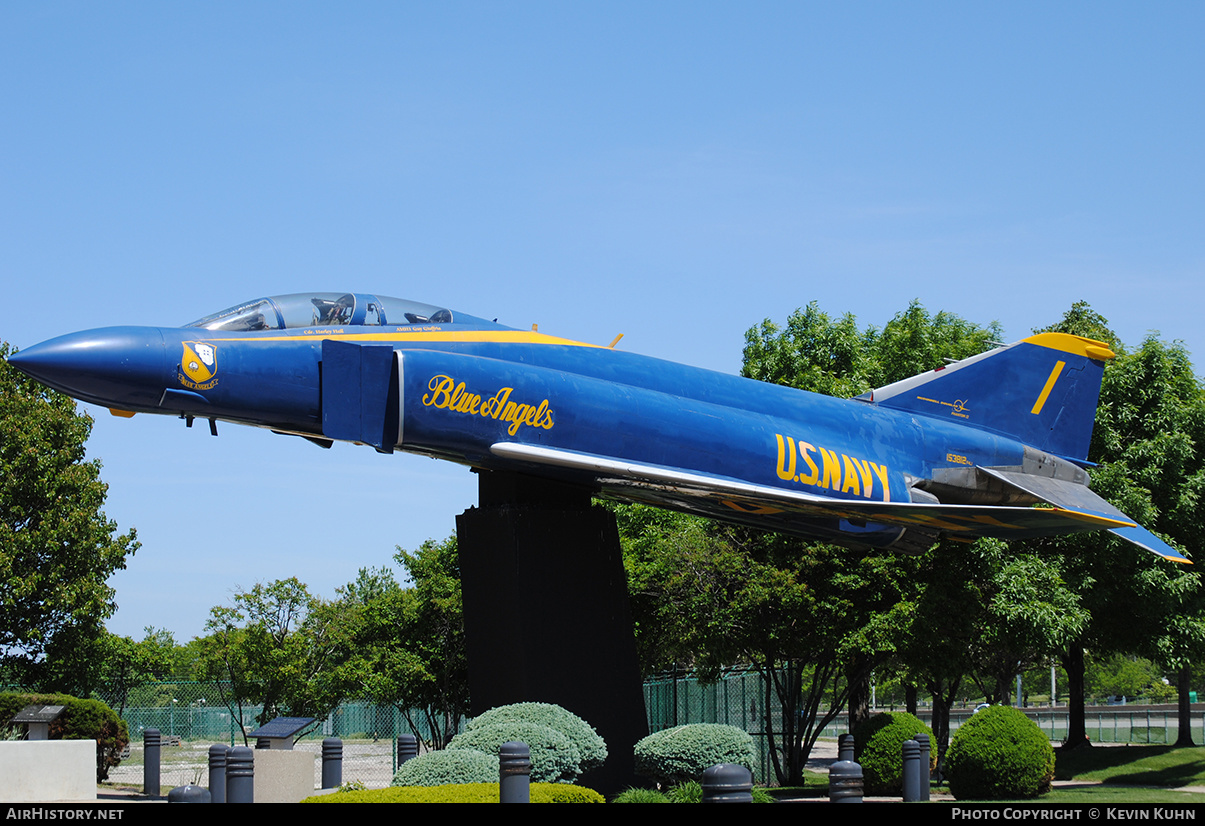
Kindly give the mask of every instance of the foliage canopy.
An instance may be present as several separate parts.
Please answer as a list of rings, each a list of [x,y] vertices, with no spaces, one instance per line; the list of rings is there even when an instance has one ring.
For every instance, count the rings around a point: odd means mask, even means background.
[[[98,638],[104,621],[115,612],[115,591],[106,582],[138,548],[134,531],[117,536],[117,525],[102,512],[108,487],[100,480],[100,461],[85,459],[85,445],[93,422],[87,415],[77,414],[74,401],[24,376],[2,360],[13,351],[6,343],[0,343],[0,661],[12,681],[51,689],[76,690],[71,673],[48,674],[44,658],[56,646],[60,657]]]

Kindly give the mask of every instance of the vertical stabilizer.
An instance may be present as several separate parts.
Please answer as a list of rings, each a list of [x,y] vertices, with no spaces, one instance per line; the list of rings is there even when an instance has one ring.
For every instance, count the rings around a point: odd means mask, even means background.
[[[929,417],[940,418],[999,433],[1055,455],[1085,461],[1087,457],[1105,362],[1115,355],[1103,342],[1063,333],[1041,333],[1014,343],[866,393],[859,399]]]

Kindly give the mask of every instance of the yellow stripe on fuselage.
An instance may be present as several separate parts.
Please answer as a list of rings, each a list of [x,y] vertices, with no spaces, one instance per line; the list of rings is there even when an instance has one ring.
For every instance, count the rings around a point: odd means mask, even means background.
[[[302,334],[278,335],[264,334],[215,337],[204,339],[215,342],[287,342],[333,340],[360,342],[383,342],[394,343],[411,341],[420,342],[489,343],[512,343],[575,346],[607,349],[597,345],[551,336],[531,331],[504,330],[486,331],[476,330],[468,331],[426,330],[407,331],[406,327],[388,332],[349,332],[344,329],[326,330],[319,328],[305,328],[312,331]]]

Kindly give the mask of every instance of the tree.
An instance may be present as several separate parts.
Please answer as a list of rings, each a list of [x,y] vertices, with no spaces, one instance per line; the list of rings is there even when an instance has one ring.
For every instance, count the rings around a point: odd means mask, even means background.
[[[44,668],[44,683],[61,687],[56,689],[76,696],[87,697],[98,691],[108,690],[110,701],[118,705],[118,715],[122,714],[131,691],[149,682],[166,679],[171,672],[174,653],[177,647],[171,632],[147,626],[142,641],[114,634],[102,628],[98,636],[83,640],[70,635],[64,643],[62,634],[50,646]]]
[[[71,686],[47,684],[46,654],[57,643],[60,652],[95,641],[101,634],[103,621],[116,611],[115,592],[106,582],[138,548],[134,531],[116,536],[117,526],[102,511],[108,487],[100,480],[100,462],[85,460],[85,444],[91,430],[92,419],[76,412],[74,401],[26,377],[0,360],[0,661],[10,681],[52,690]],[[0,358],[12,353],[8,344],[0,342]]]
[[[742,376],[815,392],[845,398],[939,367],[947,361],[959,360],[986,351],[1003,335],[995,321],[983,328],[946,311],[932,315],[914,300],[907,309],[891,319],[881,331],[871,326],[859,332],[854,316],[848,313],[835,320],[820,310],[815,302],[793,312],[782,327],[768,319],[746,332]]]
[[[869,674],[891,656],[906,622],[916,557],[860,552],[742,529],[714,526],[700,520],[631,508],[619,510],[640,652],[645,666],[688,663],[707,677],[726,664],[749,663],[761,672],[767,686],[766,723],[779,782],[795,784],[817,735],[849,699],[852,717],[868,708]],[[946,312],[932,316],[916,302],[882,328],[860,329],[851,313],[834,320],[813,304],[790,315],[784,328],[768,320],[747,332],[742,375],[844,398],[986,350],[999,335],[998,327],[980,328]],[[769,711],[781,709],[781,724]]]
[[[851,397],[990,349],[1002,333],[997,323],[983,328],[946,311],[932,315],[914,300],[906,310],[893,317],[881,331],[871,326],[860,332],[853,316],[848,313],[836,320],[819,310],[815,303],[790,315],[784,328],[768,320],[747,332],[742,374],[749,377],[831,395]],[[884,660],[883,651],[866,645],[851,650],[849,664],[851,683],[850,716],[851,728],[869,716],[869,678],[872,669]],[[907,612],[897,611],[891,615],[899,622],[907,621]],[[965,546],[959,546],[948,553],[966,554]]]
[[[1119,696],[1131,701],[1138,697],[1165,696],[1167,687],[1164,683],[1160,669],[1149,659],[1121,654],[1115,654],[1109,657],[1098,660],[1093,657],[1087,665],[1085,675],[1085,685],[1088,695],[1096,697]]]
[[[456,537],[452,536],[441,542],[429,540],[413,553],[399,548],[395,558],[413,585],[402,589],[387,569],[361,570],[357,580],[341,590],[341,602],[345,604],[350,621],[348,656],[339,667],[339,681],[344,693],[399,709],[414,734],[435,748],[443,748],[457,732],[469,708],[467,661]]]
[[[146,626],[142,641],[135,642],[131,637],[120,636],[105,632],[102,648],[102,680],[116,695],[119,704],[118,715],[122,716],[130,691],[150,682],[166,679],[171,670],[173,650],[177,647],[171,632]]]
[[[781,784],[799,785],[806,759],[821,731],[843,709],[850,683],[842,678],[854,651],[883,649],[883,618],[900,599],[893,585],[903,579],[897,568],[913,564],[909,558],[887,555],[862,558],[844,549],[712,523],[696,517],[662,514],[640,506],[617,507],[640,652],[645,669],[679,663],[695,669],[704,680],[716,678],[725,666],[748,663],[761,674],[766,690],[764,723],[776,776]]]
[[[1205,492],[1205,394],[1183,346],[1150,336],[1134,352],[1127,352],[1108,328],[1107,320],[1079,301],[1050,330],[1087,336],[1108,343],[1118,354],[1105,370],[1089,456],[1093,490],[1149,529],[1180,545],[1191,559],[1205,525],[1199,504]],[[1117,652],[1153,656],[1170,669],[1181,674],[1181,711],[1187,715],[1187,665],[1205,652],[1205,606],[1201,602],[1199,574],[1156,558],[1108,535],[1088,534],[1036,543],[1055,547],[1064,554],[1066,576],[1093,618],[1081,636],[1067,648],[1062,661],[1069,678],[1070,728],[1065,748],[1088,744],[1084,722],[1084,648],[1102,656]],[[1186,719],[1180,728],[1181,744],[1191,736]]]
[[[1027,669],[1056,655],[1084,631],[1090,616],[1063,580],[1058,560],[1031,553],[1010,551],[1001,540],[980,540],[974,545],[988,577],[980,625],[973,644],[975,681],[989,703],[1009,703],[1013,678]]]
[[[255,719],[261,726],[278,715],[325,717],[341,699],[333,672],[346,646],[345,631],[347,626],[339,606],[328,604],[310,595],[305,585],[293,577],[235,593],[233,606],[214,606],[205,627],[210,633],[203,641],[202,665],[205,678],[217,681],[225,703],[246,735],[245,705],[262,704],[262,711]]]
[[[897,631],[897,655],[900,669],[908,680],[918,684],[930,693],[933,703],[932,726],[938,758],[937,770],[940,777],[950,736],[949,717],[951,708],[967,676],[975,668],[975,655],[984,613],[985,597],[984,569],[975,555],[956,543],[940,542],[922,557],[915,583],[917,587],[911,598],[898,608],[904,619]]]

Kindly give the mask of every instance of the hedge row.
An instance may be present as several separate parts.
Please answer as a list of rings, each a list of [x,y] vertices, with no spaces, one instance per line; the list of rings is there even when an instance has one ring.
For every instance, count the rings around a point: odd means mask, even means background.
[[[0,693],[0,721],[6,722],[27,705],[65,705],[64,713],[50,725],[50,739],[74,740],[95,740],[97,744],[97,782],[106,780],[110,769],[120,763],[122,753],[129,742],[127,724],[110,708],[98,700],[85,700],[61,694]]]
[[[306,798],[303,803],[498,803],[500,794],[498,783],[444,785],[431,787],[392,787],[376,790],[342,792]],[[600,794],[590,789],[569,784],[530,783],[530,798],[532,803],[604,803],[604,799]]]

